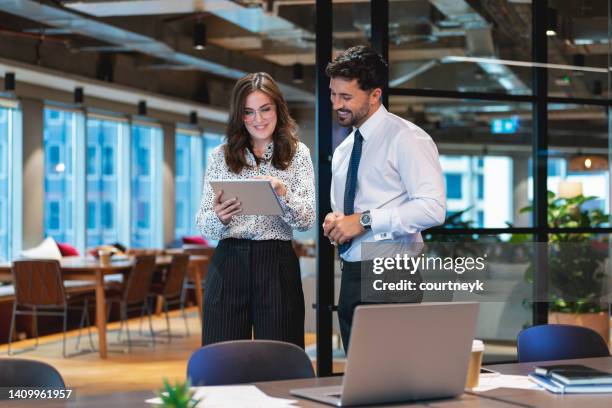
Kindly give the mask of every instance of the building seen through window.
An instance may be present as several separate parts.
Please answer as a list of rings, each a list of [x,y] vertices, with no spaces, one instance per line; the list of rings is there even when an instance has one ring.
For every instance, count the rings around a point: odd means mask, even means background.
[[[224,139],[223,135],[211,133],[200,134],[196,132],[178,129],[176,135],[175,180],[176,199],[175,204],[176,211],[175,232],[175,238],[180,240],[183,236],[194,235],[199,235],[195,222],[196,213],[199,208],[207,160],[213,149],[223,143]]]
[[[126,124],[122,122],[94,117],[90,117],[87,121],[87,181],[86,185],[87,209],[87,247],[120,241],[120,235],[117,225],[119,198],[119,180],[118,172],[120,167],[119,154],[120,140],[125,137],[125,131]]]
[[[160,223],[153,220],[160,220],[162,216],[161,205],[161,168],[163,155],[162,148],[162,132],[160,127],[152,125],[138,123],[132,125],[131,134],[131,149],[130,156],[131,160],[130,191],[131,209],[130,213],[131,223],[130,246],[144,248],[162,244]]]
[[[8,200],[10,200],[9,191],[9,149],[10,127],[10,109],[0,107],[0,260],[5,260],[9,258],[10,246],[10,241],[8,224],[9,216],[9,205]]]
[[[76,245],[76,235],[73,211],[77,186],[74,171],[76,159],[74,155],[75,144],[78,136],[80,113],[66,110],[62,110],[52,107],[45,107],[44,112],[44,135],[43,139],[45,156],[45,179],[44,183],[45,189],[44,226],[45,236],[51,236],[57,241]]]

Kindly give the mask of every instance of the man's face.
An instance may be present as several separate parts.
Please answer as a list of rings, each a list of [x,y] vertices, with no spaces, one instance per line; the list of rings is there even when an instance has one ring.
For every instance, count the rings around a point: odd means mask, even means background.
[[[360,88],[357,79],[348,79],[338,77],[330,79],[330,96],[333,110],[336,112],[338,123],[344,127],[360,127],[365,121],[376,109],[380,104],[380,99],[381,90],[377,88],[373,90],[365,91]]]

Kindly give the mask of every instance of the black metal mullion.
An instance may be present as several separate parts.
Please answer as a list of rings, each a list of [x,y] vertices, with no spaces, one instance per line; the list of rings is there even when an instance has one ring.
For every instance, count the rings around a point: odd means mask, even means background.
[[[535,241],[541,243],[548,243],[548,196],[547,191],[548,165],[548,109],[547,102],[548,86],[547,69],[543,67],[534,67],[532,71],[533,79],[533,94],[535,98],[533,105],[533,177],[534,182],[533,223],[536,229]],[[549,274],[548,267],[548,255],[547,246],[538,245],[535,252],[536,258],[536,266],[533,285],[533,325],[546,324],[548,320],[548,303],[542,300],[547,299]],[[546,33],[548,0],[532,1],[532,54],[533,62],[547,64],[547,38]]]
[[[389,49],[388,42],[389,44],[388,24],[389,2],[388,0],[371,1],[371,45],[388,63],[389,59],[388,51]],[[387,66],[387,71],[385,76],[387,79],[385,88],[383,89],[382,100],[383,105],[388,108],[388,75],[389,71]]]
[[[326,214],[331,211],[330,202],[332,143],[332,110],[329,91],[329,80],[325,73],[325,69],[332,56],[332,0],[316,0],[316,133],[316,155],[318,195],[317,212],[318,216],[317,225],[317,270],[316,316],[316,326],[317,334],[316,343],[317,375],[321,377],[333,375],[332,352],[332,310],[334,302],[334,250],[328,239],[323,236],[322,222]]]
[[[600,106],[612,106],[612,99],[603,99],[583,98],[561,97],[547,97],[547,102],[550,103],[575,104],[585,105]]]

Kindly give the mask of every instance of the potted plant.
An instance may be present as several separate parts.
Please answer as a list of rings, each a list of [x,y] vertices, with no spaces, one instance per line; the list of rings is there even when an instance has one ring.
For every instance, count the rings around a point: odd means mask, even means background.
[[[607,262],[609,247],[607,239],[597,239],[596,235],[591,233],[581,233],[563,232],[549,235],[549,292],[551,301],[549,309],[549,323],[580,325],[596,330],[608,343],[609,339],[610,316],[607,307],[600,301],[608,289],[607,281],[610,277],[608,272],[609,266]],[[583,209],[584,204],[596,199],[597,197],[580,195],[570,198],[555,197],[555,193],[548,191],[548,226],[554,228],[599,227],[609,222],[609,215],[598,209]],[[526,279],[532,283],[535,267],[531,263],[526,272]],[[532,212],[532,206],[522,208],[520,212]]]
[[[164,388],[158,392],[158,396],[161,400],[161,407],[168,408],[195,408],[201,401],[193,398],[194,390],[191,389],[189,380],[183,383],[176,381],[173,387],[171,386],[167,379],[163,379]]]

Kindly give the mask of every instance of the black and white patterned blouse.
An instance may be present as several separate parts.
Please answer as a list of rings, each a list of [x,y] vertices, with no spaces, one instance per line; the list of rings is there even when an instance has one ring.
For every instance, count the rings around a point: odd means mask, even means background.
[[[292,161],[285,171],[274,167],[271,162],[273,150],[273,142],[267,145],[259,166],[255,165],[255,158],[248,149],[246,153],[247,162],[255,167],[244,167],[239,174],[233,173],[226,164],[224,154],[224,144],[215,148],[209,157],[205,177],[201,204],[196,218],[196,222],[202,234],[211,239],[237,238],[257,240],[291,240],[293,236],[292,229],[303,231],[311,229],[316,220],[315,207],[314,171],[308,147],[300,142]],[[233,179],[249,179],[259,175],[272,176],[281,180],[287,187],[286,195],[279,198],[284,211],[284,216],[258,215],[236,215],[226,226],[221,222],[213,210],[214,193],[208,180]]]

